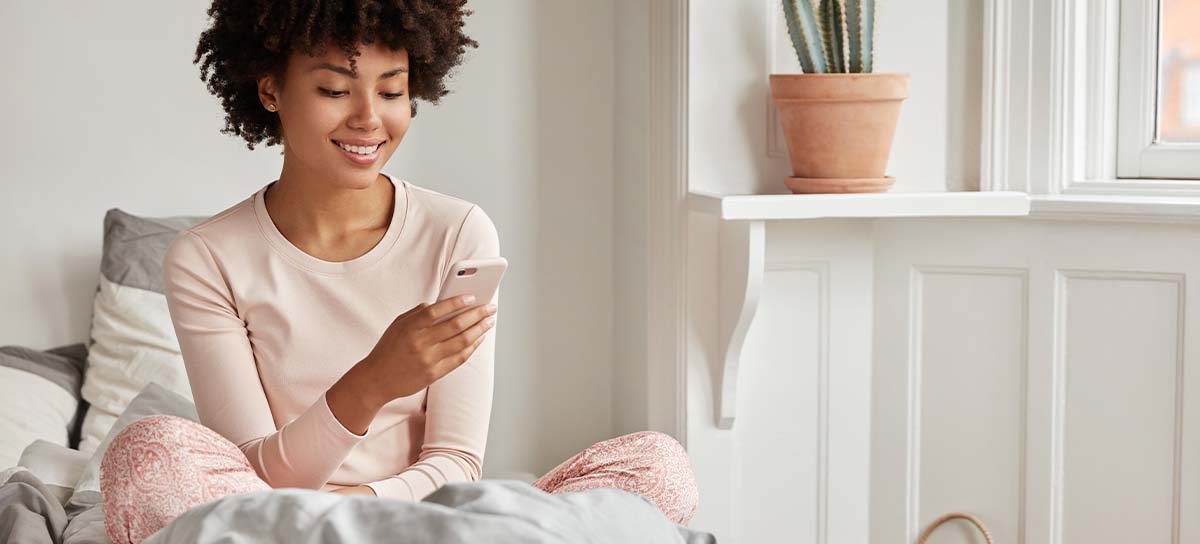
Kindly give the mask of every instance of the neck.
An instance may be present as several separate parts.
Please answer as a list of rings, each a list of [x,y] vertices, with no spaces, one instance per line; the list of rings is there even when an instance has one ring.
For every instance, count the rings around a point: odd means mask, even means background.
[[[264,202],[273,220],[281,232],[300,238],[324,242],[334,242],[353,235],[376,230],[386,230],[390,222],[396,197],[390,181],[380,173],[366,180],[354,179],[329,180],[307,171],[291,168],[286,163],[278,180],[270,184],[264,196]]]

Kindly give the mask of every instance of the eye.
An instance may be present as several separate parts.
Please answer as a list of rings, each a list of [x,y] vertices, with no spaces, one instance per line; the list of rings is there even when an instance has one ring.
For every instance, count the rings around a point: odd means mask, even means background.
[[[348,93],[348,91],[336,91],[319,87],[320,92],[325,95],[334,98],[338,98]],[[390,100],[397,99],[405,95],[403,93],[380,93],[386,98]]]

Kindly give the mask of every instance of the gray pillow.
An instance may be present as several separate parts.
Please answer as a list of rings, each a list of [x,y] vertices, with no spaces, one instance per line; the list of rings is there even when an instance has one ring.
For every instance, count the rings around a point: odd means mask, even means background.
[[[113,283],[163,293],[162,280],[162,262],[168,246],[180,232],[198,224],[208,218],[197,216],[152,217],[137,216],[113,207],[107,211],[104,220],[104,230],[101,274]]]

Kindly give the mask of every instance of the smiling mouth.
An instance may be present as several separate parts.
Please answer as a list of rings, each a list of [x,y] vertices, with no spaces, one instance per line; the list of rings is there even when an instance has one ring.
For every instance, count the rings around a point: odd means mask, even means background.
[[[369,156],[370,154],[378,152],[386,142],[386,140],[376,145],[371,152],[362,156]],[[342,147],[343,145],[342,143],[331,139],[330,141],[341,150],[346,151],[346,149]],[[351,151],[347,152],[358,154],[358,153]],[[360,145],[356,147],[361,147]]]

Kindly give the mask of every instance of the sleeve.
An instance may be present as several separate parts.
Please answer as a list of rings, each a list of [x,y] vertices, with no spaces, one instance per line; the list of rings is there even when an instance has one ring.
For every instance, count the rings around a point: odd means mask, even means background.
[[[495,338],[500,320],[498,310],[496,322],[467,361],[429,386],[426,401],[426,426],[424,439],[417,461],[396,475],[367,484],[378,496],[419,501],[443,485],[453,482],[478,481],[481,477],[482,467],[491,414],[493,394]],[[493,223],[480,207],[475,206],[467,213],[451,254],[450,263],[463,259],[495,257],[500,256],[498,235]],[[499,308],[499,292],[490,301]]]
[[[328,480],[356,444],[371,434],[355,435],[336,419],[322,394],[299,416],[277,430],[259,377],[246,326],[238,314],[222,269],[202,238],[192,231],[182,231],[167,248],[163,264],[163,285],[169,311],[201,423],[231,441],[241,449],[259,476],[273,488],[290,487],[318,489]]]

